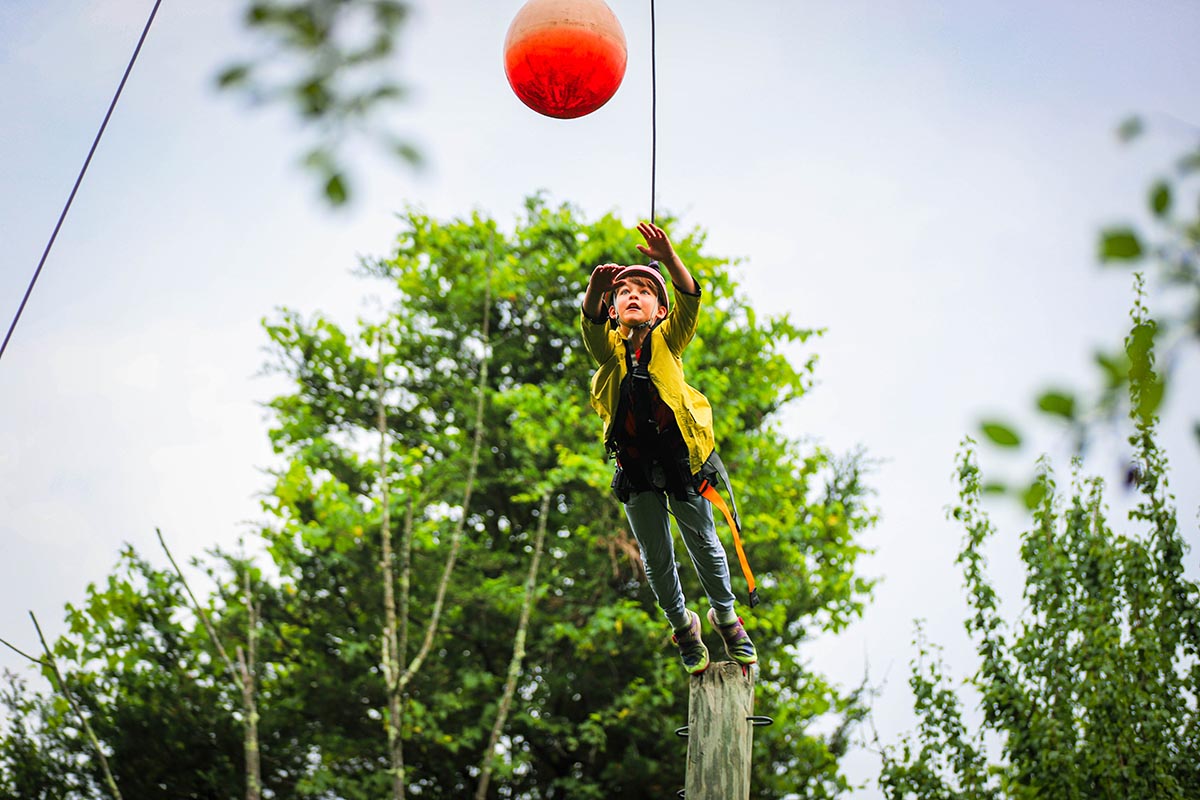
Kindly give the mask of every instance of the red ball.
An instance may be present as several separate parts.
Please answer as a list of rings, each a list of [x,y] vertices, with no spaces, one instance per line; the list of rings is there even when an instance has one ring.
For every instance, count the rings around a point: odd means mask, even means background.
[[[511,23],[505,42],[505,72],[512,89],[527,106],[544,115],[563,119],[576,118],[591,113],[606,103],[617,91],[625,73],[627,54],[624,33],[616,17],[603,0],[528,0]]]

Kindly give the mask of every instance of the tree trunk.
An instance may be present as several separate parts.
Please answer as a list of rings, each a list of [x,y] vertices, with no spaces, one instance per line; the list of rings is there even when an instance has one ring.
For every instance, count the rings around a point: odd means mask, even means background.
[[[241,675],[241,688],[245,717],[244,728],[244,744],[246,783],[245,800],[262,800],[261,758],[258,731],[259,716],[256,697],[256,672],[258,616],[251,588],[249,566],[245,565],[244,574],[244,597],[248,615],[247,644],[245,651],[240,647],[236,648]]]
[[[505,687],[488,743],[481,762],[481,773],[474,800],[485,800],[490,779],[496,760],[496,748],[506,722],[521,670],[525,651],[524,647],[535,594],[537,575],[545,540],[551,495],[548,491],[542,499],[533,555],[524,589],[524,599],[515,639]]]
[[[381,483],[381,567],[384,601],[383,671],[385,679],[388,709],[385,721],[392,780],[392,792],[394,800],[403,800],[405,793],[401,729],[401,691],[399,683],[400,659],[394,586],[395,581],[393,551],[391,542],[390,493],[388,466],[387,426],[384,399],[384,380],[383,331],[381,327],[378,338],[377,381],[377,429],[379,433],[379,452]]]
[[[398,652],[395,659],[397,671],[407,658],[409,622],[408,621],[411,580],[411,560],[415,502],[413,497],[410,493],[407,503],[402,539],[400,575],[400,595],[398,613],[399,621]],[[395,767],[401,780],[401,798],[405,797],[406,788],[403,749],[403,737],[399,736],[395,747],[396,763]],[[404,716],[404,686],[397,686],[397,696],[400,702],[396,725],[397,731],[402,731]]]

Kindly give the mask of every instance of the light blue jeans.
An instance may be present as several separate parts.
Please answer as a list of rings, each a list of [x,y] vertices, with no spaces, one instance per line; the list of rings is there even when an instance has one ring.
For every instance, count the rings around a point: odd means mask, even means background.
[[[687,499],[682,501],[659,491],[633,492],[624,507],[626,515],[639,546],[643,562],[653,593],[673,628],[685,627],[688,620],[675,557],[668,510],[675,516],[685,545],[710,604],[719,616],[726,617],[733,612],[735,599],[732,591],[726,553],[717,536],[710,503],[690,488]]]

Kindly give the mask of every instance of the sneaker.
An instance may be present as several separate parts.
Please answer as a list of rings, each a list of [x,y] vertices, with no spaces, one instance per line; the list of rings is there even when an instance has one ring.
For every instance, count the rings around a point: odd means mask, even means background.
[[[723,640],[727,654],[736,662],[745,666],[757,663],[757,654],[756,649],[744,627],[740,617],[732,623],[725,625],[718,624],[715,609],[710,608],[707,615],[709,621],[717,631]]]
[[[690,609],[686,609],[690,622],[688,626],[674,630],[672,640],[678,647],[686,671],[690,674],[698,674],[703,672],[710,664],[709,653],[702,639],[702,631],[700,617]]]

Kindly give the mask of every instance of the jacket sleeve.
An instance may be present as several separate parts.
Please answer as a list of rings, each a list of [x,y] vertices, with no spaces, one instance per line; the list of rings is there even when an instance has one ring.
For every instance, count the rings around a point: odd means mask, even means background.
[[[597,322],[581,311],[581,324],[582,336],[585,348],[597,365],[603,365],[613,356],[615,348],[609,335],[609,326],[607,318]]]
[[[693,294],[684,293],[678,286],[672,284],[674,300],[667,318],[662,325],[662,333],[672,352],[678,356],[693,338],[697,328],[702,291],[700,284],[696,282],[697,293]]]

